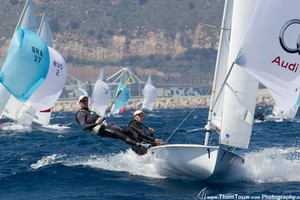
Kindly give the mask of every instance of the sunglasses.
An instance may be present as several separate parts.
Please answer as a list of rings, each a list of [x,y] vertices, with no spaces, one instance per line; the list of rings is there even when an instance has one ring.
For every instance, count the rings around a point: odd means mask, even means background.
[[[85,103],[83,102],[88,102],[88,100],[86,99],[79,101],[81,102]]]

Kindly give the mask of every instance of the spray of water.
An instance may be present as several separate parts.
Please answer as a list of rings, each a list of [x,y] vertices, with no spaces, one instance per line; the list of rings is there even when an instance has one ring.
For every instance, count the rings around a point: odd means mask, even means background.
[[[300,149],[296,147],[284,148],[276,148],[268,148],[258,151],[251,152],[244,155],[245,159],[245,164],[241,166],[236,167],[230,175],[232,181],[249,181],[265,183],[276,182],[300,182],[300,176],[299,172],[300,166]]]

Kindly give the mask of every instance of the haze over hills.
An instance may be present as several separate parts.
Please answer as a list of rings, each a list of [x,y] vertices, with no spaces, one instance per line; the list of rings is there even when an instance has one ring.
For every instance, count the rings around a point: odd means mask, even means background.
[[[69,67],[69,73],[78,77],[82,80],[95,81],[98,75],[99,67],[106,67],[108,74],[123,67],[129,67],[136,72],[145,80],[147,75],[163,74],[164,76],[153,76],[154,81],[162,83],[202,84],[206,85],[211,83],[217,50],[219,31],[218,27],[221,23],[224,0],[112,0],[108,1],[102,0],[70,0],[66,1],[52,0],[34,0],[36,8],[36,16],[38,23],[43,13],[47,15],[54,37],[55,47],[65,58]],[[1,4],[0,11],[2,18],[0,22],[1,26],[0,33],[0,49],[1,61],[4,58],[14,30],[26,0],[6,0]]]

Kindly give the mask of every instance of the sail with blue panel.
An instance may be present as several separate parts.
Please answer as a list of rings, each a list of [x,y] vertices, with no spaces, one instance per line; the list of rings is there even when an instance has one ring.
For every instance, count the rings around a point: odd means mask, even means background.
[[[46,44],[43,39],[33,32],[26,29],[18,28],[13,37],[5,59],[2,67],[0,73],[0,81],[5,88],[15,97],[20,101],[24,102],[31,96],[33,92],[37,90],[39,86],[43,83],[47,75],[49,67],[49,62],[50,58],[48,49]]]
[[[115,97],[116,99],[113,106],[111,113],[115,114],[119,113],[120,110],[125,106],[128,101],[130,97],[130,93],[127,87],[121,82],[120,81],[118,88],[117,87],[117,92]]]

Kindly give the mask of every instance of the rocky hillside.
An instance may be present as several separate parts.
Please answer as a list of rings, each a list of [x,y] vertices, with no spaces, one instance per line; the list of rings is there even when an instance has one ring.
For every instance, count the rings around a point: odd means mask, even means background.
[[[224,1],[220,0],[170,0],[166,1],[156,0],[112,0],[108,1],[94,0],[74,0],[70,1],[50,0],[33,0],[36,7],[36,16],[38,23],[43,13],[48,16],[54,39],[55,47],[65,58],[69,64],[79,66],[91,65],[96,67],[103,66],[122,66],[126,65],[144,68],[154,68],[161,69],[164,73],[173,72],[180,68],[196,71],[207,70],[202,76],[206,79],[214,67],[212,62],[217,52],[206,51],[206,49],[217,49],[219,31],[217,27],[221,23],[222,11]],[[0,34],[0,55],[3,59],[26,0],[4,0],[1,5],[0,11],[2,18],[0,22],[1,27]],[[200,53],[191,51],[195,49],[205,49],[201,53],[205,59],[194,57]],[[140,61],[143,59],[150,59],[150,64]]]

